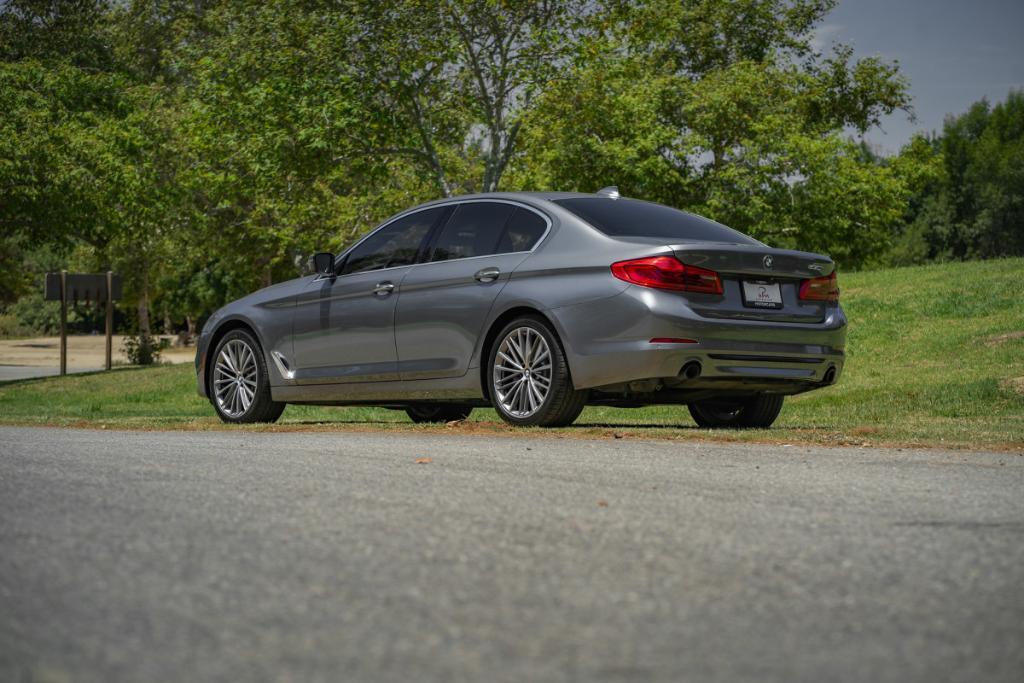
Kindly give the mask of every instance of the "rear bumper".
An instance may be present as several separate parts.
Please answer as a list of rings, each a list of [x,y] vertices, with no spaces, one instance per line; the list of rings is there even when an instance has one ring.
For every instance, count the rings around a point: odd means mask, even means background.
[[[846,318],[838,305],[828,307],[824,321],[811,324],[701,318],[691,310],[685,297],[668,292],[632,286],[615,297],[551,311],[564,341],[575,387],[622,390],[621,385],[649,379],[660,379],[665,386],[692,389],[768,390],[783,393],[797,393],[835,382],[841,374],[845,357]],[[699,377],[686,379],[680,373],[688,363],[700,363]],[[656,338],[688,339],[694,343],[651,343]]]

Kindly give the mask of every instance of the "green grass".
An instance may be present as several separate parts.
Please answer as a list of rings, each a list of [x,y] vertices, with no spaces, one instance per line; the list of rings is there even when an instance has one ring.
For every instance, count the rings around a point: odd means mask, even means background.
[[[841,275],[842,301],[850,321],[845,373],[837,386],[789,399],[773,430],[711,432],[695,428],[684,407],[663,406],[640,409],[588,408],[573,427],[543,433],[565,435],[772,441],[792,443],[899,445],[940,445],[952,447],[1024,448],[1024,258],[993,261],[937,265]],[[0,384],[0,423],[154,429],[230,429],[216,419],[210,406],[195,394],[192,367],[176,365]],[[397,429],[447,433],[462,432],[531,433],[539,430],[512,430],[499,421],[493,410],[476,410],[469,422],[455,426],[415,426],[401,412],[369,408],[325,408],[290,406],[278,425],[255,427],[264,430],[311,429]]]

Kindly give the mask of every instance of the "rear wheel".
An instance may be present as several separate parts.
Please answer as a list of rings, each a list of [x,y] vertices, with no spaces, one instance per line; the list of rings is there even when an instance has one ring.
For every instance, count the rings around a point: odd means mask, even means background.
[[[228,333],[221,339],[214,353],[209,395],[217,413],[224,422],[237,423],[276,422],[287,404],[272,401],[266,364],[259,344],[251,334],[239,328]]]
[[[708,400],[692,403],[688,406],[691,415],[700,428],[767,428],[771,426],[780,413],[784,400],[784,395],[761,394],[749,399]]]
[[[419,404],[408,406],[405,412],[414,423],[436,423],[466,420],[472,411],[471,407],[462,405],[437,403],[438,404]]]
[[[501,330],[491,350],[489,359],[491,400],[501,418],[512,425],[556,427],[570,424],[579,416],[586,404],[589,392],[574,390],[566,358],[558,339],[545,321],[535,317],[525,316],[512,321]]]

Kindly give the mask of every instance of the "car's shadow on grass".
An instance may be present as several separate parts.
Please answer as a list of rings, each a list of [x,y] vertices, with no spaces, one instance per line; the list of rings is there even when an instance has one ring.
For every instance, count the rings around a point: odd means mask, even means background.
[[[727,429],[717,430],[705,429],[693,424],[664,423],[588,422],[579,422],[563,427],[548,429],[515,428],[499,421],[471,421],[457,422],[451,425],[443,423],[417,425],[409,421],[357,418],[348,418],[319,420],[315,419],[283,420],[280,425],[303,427],[328,426],[333,424],[357,426],[379,427],[384,426],[400,428],[453,429],[478,427],[486,429],[515,432],[520,431],[532,433],[550,431],[554,433],[561,431],[578,432],[592,430],[653,432],[663,430],[693,433],[702,432],[767,431],[831,432],[836,430],[826,426],[792,425],[776,426],[766,430],[744,429]]]
[[[411,422],[380,420],[364,419],[340,419],[320,420],[311,419],[307,420],[282,420],[279,424],[287,426],[326,426],[334,424],[355,425],[368,425],[379,426],[383,425],[392,426],[410,426],[415,424]]]

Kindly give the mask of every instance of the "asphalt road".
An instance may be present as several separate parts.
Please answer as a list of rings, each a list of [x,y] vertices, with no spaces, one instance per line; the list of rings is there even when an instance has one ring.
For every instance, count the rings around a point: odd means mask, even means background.
[[[0,681],[706,681],[1024,681],[1024,457],[1014,454],[723,445],[688,443],[384,434],[123,433],[0,428]]]
[[[33,366],[11,365],[0,364],[0,382],[55,376],[59,375],[59,360],[57,367],[45,367]],[[102,367],[92,368],[71,368],[70,366],[67,370],[69,374],[94,372],[102,370]]]

